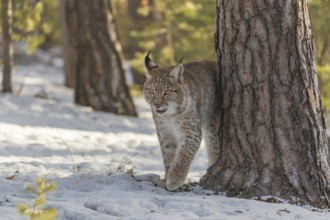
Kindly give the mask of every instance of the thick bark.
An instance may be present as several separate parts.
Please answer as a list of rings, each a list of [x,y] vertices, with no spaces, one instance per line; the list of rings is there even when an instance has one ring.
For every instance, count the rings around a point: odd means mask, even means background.
[[[118,114],[132,115],[136,115],[135,109],[126,84],[122,62],[121,48],[116,35],[111,8],[110,0],[96,0],[92,1],[86,0],[67,0],[65,6],[67,30],[69,41],[70,58],[69,60],[70,70],[75,74],[75,102],[81,105],[93,107],[96,110],[111,112]]]
[[[315,53],[306,0],[298,1],[285,0],[281,1],[262,0],[217,0],[217,31],[215,37],[219,71],[219,81],[221,88],[221,104],[222,108],[221,129],[219,130],[220,146],[222,154],[217,163],[209,169],[206,175],[202,178],[201,183],[204,187],[220,191],[226,191],[231,195],[236,195],[249,198],[264,195],[272,195],[287,199],[292,202],[307,203],[320,207],[330,207],[330,154],[326,135],[324,118],[315,69]]]
[[[3,34],[3,70],[2,91],[5,92],[12,92],[11,79],[11,73],[13,62],[13,50],[11,38],[12,26],[12,0],[3,0],[2,3],[2,12]]]

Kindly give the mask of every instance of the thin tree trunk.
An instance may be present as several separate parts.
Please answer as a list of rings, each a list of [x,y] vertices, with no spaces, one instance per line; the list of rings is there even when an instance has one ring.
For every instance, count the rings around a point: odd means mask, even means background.
[[[123,59],[120,45],[117,39],[112,16],[111,5],[109,0],[67,0],[65,6],[67,25],[67,31],[69,38],[70,59],[69,60],[70,69],[75,75],[75,102],[81,105],[93,107],[96,110],[111,112],[118,114],[132,115],[136,115],[135,109],[126,84],[122,63]]]
[[[318,60],[319,62],[318,64],[322,66],[324,62],[325,56],[328,50],[329,44],[330,28],[328,31],[327,29],[326,35],[324,39],[321,51],[320,56]]]
[[[166,22],[166,37],[167,45],[169,53],[169,61],[171,62],[168,62],[172,65],[176,64],[175,56],[174,51],[173,35],[172,30],[172,26],[170,21],[168,19]]]
[[[205,187],[220,191],[227,191],[229,195],[239,196],[248,198],[264,195],[272,195],[287,199],[292,202],[307,203],[320,207],[330,207],[330,154],[326,135],[324,118],[315,69],[315,52],[306,0],[299,1],[223,0],[217,0],[217,31],[215,36],[219,70],[219,82],[221,86],[221,101],[222,110],[221,129],[219,130],[220,146],[222,154],[217,163],[209,169],[207,173],[201,180],[201,184]]]
[[[131,0],[127,1],[127,10],[130,23],[130,30],[128,31],[133,31],[140,32],[144,28],[146,24],[150,23],[151,21],[155,21],[157,17],[156,12],[156,3],[152,0],[147,0],[143,1],[139,0]],[[132,39],[132,42],[128,43],[129,44],[124,45],[123,49],[125,53],[125,57],[129,60],[131,60],[135,58],[137,52],[141,52],[139,53],[145,52],[145,48],[140,47],[137,43],[137,42]],[[143,85],[146,79],[145,74],[141,74],[137,69],[132,68],[133,78],[134,83],[136,84]],[[145,7],[150,7],[151,9],[146,17],[138,13],[138,9]]]
[[[72,46],[69,43],[69,41],[68,28],[66,24],[67,20],[66,19],[66,14],[65,9],[67,0],[60,0],[59,5],[59,17],[61,25],[61,33],[62,53],[62,57],[64,61],[63,72],[64,70],[64,77],[65,81],[64,82],[65,86],[69,87],[70,88],[74,88],[75,84],[75,77],[73,69],[70,68],[70,57],[75,63],[74,59],[75,59],[74,54],[71,55],[70,53],[73,48],[69,48]]]
[[[137,31],[142,29],[145,22],[145,21],[144,17],[139,14],[138,11],[138,10],[141,6],[141,1],[139,0],[130,0],[128,1],[127,2],[127,12],[130,23],[130,27],[129,25],[130,30],[128,31]],[[129,58],[127,59],[132,59],[135,57],[135,53],[142,50],[136,43],[132,42],[131,43],[124,45],[123,46],[125,53],[125,57]]]
[[[2,11],[3,33],[3,48],[4,46],[3,55],[3,80],[2,82],[3,92],[12,92],[11,79],[11,73],[13,62],[13,50],[11,38],[12,26],[12,0],[3,0],[2,3]]]

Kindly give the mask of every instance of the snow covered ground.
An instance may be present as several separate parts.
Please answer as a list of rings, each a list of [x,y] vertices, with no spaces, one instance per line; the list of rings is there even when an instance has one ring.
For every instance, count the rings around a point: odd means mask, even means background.
[[[210,219],[218,220],[281,219],[330,220],[330,212],[320,211],[313,211],[309,208],[285,204],[274,204],[252,200],[229,198],[210,191],[203,190],[197,185],[188,192],[169,192],[143,179],[150,174],[163,175],[162,161],[154,126],[148,107],[142,98],[135,99],[140,118],[127,117],[93,111],[89,108],[76,106],[72,103],[73,91],[63,87],[63,78],[60,69],[39,64],[28,66],[16,66],[13,76],[15,95],[2,95],[0,99],[0,219],[26,219],[17,213],[16,204],[32,204],[34,196],[24,191],[24,182],[34,183],[37,177],[41,177],[58,183],[58,190],[47,195],[47,206],[57,208],[59,219],[85,220],[104,219]],[[197,182],[206,170],[207,163],[205,150],[202,146],[195,159],[189,175],[189,182]],[[124,172],[133,167],[136,171],[136,178]],[[36,94],[47,97],[47,99],[37,98]]]

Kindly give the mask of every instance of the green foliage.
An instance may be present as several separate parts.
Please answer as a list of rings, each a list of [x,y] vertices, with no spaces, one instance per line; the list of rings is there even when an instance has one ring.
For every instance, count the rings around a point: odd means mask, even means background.
[[[27,1],[17,0],[13,2],[13,32],[12,37],[14,41],[26,41],[28,45],[30,50],[34,50],[44,39],[44,35],[38,35],[37,32],[41,25],[41,15],[43,11],[43,5],[40,1],[33,5]]]
[[[214,17],[215,19],[215,4],[214,0],[205,0],[201,1],[197,0],[174,0],[168,1],[154,0],[154,6],[146,5],[138,9],[139,15],[146,18],[132,21],[124,8],[128,6],[126,0],[115,0],[116,15],[117,19],[117,25],[119,32],[120,39],[124,44],[128,43],[136,45],[141,49],[135,53],[134,58],[130,60],[131,65],[142,73],[143,69],[141,62],[145,56],[145,52],[151,50],[155,61],[161,65],[166,65],[175,64],[183,55],[185,61],[205,59],[215,60],[213,35],[215,26]]]
[[[204,59],[215,60],[213,35],[215,28],[215,4],[214,0],[173,0],[169,1],[153,0],[155,5],[145,4],[138,9],[138,13],[145,19],[139,19],[131,20],[128,11],[128,0],[114,0],[116,22],[119,32],[120,39],[124,47],[131,49],[130,45],[138,45],[139,48],[130,62],[134,69],[143,73],[142,61],[147,51],[151,50],[157,64],[164,65],[174,64],[181,56],[185,56],[184,61],[188,61]],[[330,65],[330,0],[308,0],[317,55],[317,62],[321,65]],[[326,67],[318,67],[318,72],[323,102],[326,109],[330,111],[330,89],[329,72]]]
[[[330,25],[329,27],[330,19],[330,0],[309,0],[309,8],[314,36],[315,45],[316,45],[317,58],[319,65],[321,65],[330,64]]]
[[[322,98],[324,108],[329,112],[330,110],[330,24],[329,26],[330,20],[330,0],[309,0],[309,10],[311,18],[314,40],[316,48],[317,61],[318,65],[317,70]]]
[[[58,9],[58,1],[50,0],[45,0],[41,1],[35,0],[13,0],[13,7],[12,12],[13,18],[12,37],[13,41],[21,41],[26,42],[30,51],[34,51],[36,49],[40,47],[46,47],[52,44],[59,43],[60,35],[59,28]],[[0,7],[3,5],[0,3]]]
[[[132,85],[129,87],[130,93],[132,96],[133,97],[139,97],[143,96],[143,91],[141,85],[135,84],[133,85]]]
[[[17,208],[19,214],[24,215],[28,217],[32,220],[53,220],[57,218],[57,210],[54,208],[44,208],[44,206],[46,202],[46,193],[57,190],[57,186],[56,182],[48,183],[46,179],[43,179],[39,178],[36,183],[36,187],[35,188],[30,185],[31,184],[26,183],[24,186],[26,192],[32,193],[36,195],[37,196],[34,202],[33,206],[30,206],[23,204],[18,205]]]
[[[330,65],[326,65],[324,66],[318,66],[317,69],[318,74],[321,93],[323,104],[323,106],[328,113],[330,110]]]
[[[215,60],[213,33],[215,30],[215,0],[172,0],[168,1],[154,0],[140,0],[141,7],[137,9],[140,19],[132,19],[129,13],[128,6],[130,0],[113,0],[113,10],[115,15],[117,28],[122,45],[126,54],[134,70],[143,73],[143,68],[142,61],[147,51],[151,50],[154,59],[157,64],[166,66],[176,63],[181,56],[184,56],[184,61],[188,61],[204,59]],[[13,0],[13,37],[14,41],[26,41],[31,52],[38,48],[47,48],[59,43],[60,39],[60,28],[58,12],[58,7],[59,1],[49,0]],[[309,8],[317,54],[318,72],[324,106],[328,110],[330,110],[330,86],[327,67],[330,63],[330,0],[308,0]],[[133,48],[135,48],[133,55],[128,55]],[[0,1],[0,10],[2,5]]]

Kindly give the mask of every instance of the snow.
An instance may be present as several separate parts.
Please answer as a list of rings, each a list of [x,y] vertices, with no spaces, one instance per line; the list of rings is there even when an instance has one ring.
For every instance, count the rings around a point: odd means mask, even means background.
[[[229,198],[217,193],[202,189],[197,185],[187,192],[169,192],[162,188],[157,187],[151,182],[163,175],[163,164],[154,126],[149,109],[142,97],[135,99],[140,118],[121,116],[106,113],[96,112],[89,108],[73,105],[73,90],[64,87],[61,70],[50,66],[37,64],[26,66],[16,66],[13,75],[15,94],[0,96],[0,219],[27,219],[17,214],[16,204],[32,204],[34,196],[24,191],[24,182],[34,183],[38,177],[57,182],[59,188],[54,192],[47,194],[47,206],[57,208],[59,219],[83,220],[94,219],[220,219],[239,220],[260,219],[264,220],[311,219],[315,220],[330,219],[330,212],[322,211],[311,211],[312,208],[291,205],[286,203],[276,204],[252,200]],[[206,149],[202,146],[193,162],[188,178],[188,182],[197,182],[207,169]],[[127,173],[133,166],[136,173],[134,177]]]

